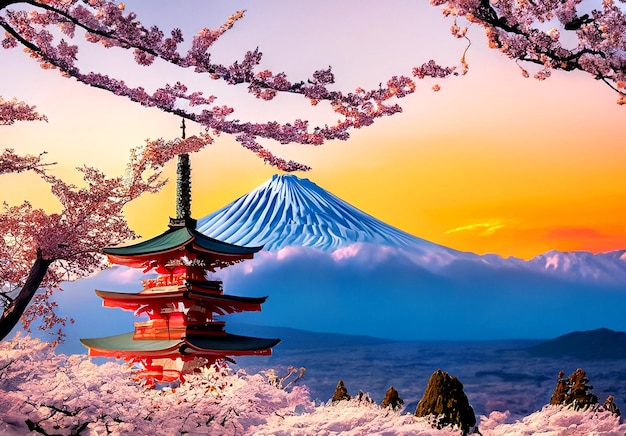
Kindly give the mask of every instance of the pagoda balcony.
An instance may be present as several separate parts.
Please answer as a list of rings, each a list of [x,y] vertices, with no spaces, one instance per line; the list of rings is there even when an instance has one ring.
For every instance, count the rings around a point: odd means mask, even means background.
[[[217,336],[226,335],[224,321],[207,321],[205,320],[187,323],[183,316],[169,319],[161,318],[140,322],[134,322],[135,330],[133,336],[133,340],[180,339],[188,335],[201,336]]]
[[[223,282],[220,280],[205,280],[207,279],[197,277],[191,278],[184,274],[180,274],[176,275],[162,275],[154,279],[141,280],[144,288],[143,293],[171,292],[176,289],[193,289],[199,292],[216,293],[223,293]]]
[[[135,329],[133,337],[134,340],[175,339],[180,339],[185,334],[186,330],[185,320],[183,316],[176,316],[169,318],[162,318],[152,319],[147,321],[134,323]]]

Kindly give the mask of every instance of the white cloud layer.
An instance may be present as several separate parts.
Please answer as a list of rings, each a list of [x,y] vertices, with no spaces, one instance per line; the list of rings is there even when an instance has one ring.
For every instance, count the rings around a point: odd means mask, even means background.
[[[422,340],[480,340],[522,338],[552,338],[572,331],[589,330],[604,327],[620,331],[626,330],[626,322],[621,309],[626,306],[626,288],[622,282],[617,284],[594,278],[571,280],[572,271],[563,271],[523,262],[505,262],[499,257],[476,260],[460,258],[447,263],[439,259],[425,259],[421,254],[393,247],[368,244],[356,244],[330,253],[312,248],[288,247],[275,252],[261,252],[254,258],[214,274],[223,280],[226,293],[247,296],[270,296],[260,312],[232,315],[229,319],[255,324],[289,327],[313,331],[358,334],[395,339]],[[132,330],[133,314],[115,309],[104,309],[94,293],[95,289],[139,292],[142,272],[115,266],[89,279],[65,284],[65,291],[56,297],[61,314],[76,319],[76,324],[67,328],[88,337],[120,333]]]

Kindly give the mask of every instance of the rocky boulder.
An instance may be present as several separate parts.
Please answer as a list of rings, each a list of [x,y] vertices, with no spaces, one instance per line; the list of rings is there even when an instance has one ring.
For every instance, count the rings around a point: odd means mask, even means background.
[[[398,391],[392,385],[386,392],[383,400],[381,404],[381,408],[385,408],[389,407],[393,410],[397,410],[401,408],[404,403],[403,399],[399,397]]]
[[[344,400],[349,400],[352,398],[351,397],[348,393],[347,389],[344,384],[343,380],[340,380],[337,385],[334,393],[332,399],[332,403]]]
[[[460,428],[464,435],[468,434],[469,430],[476,425],[476,419],[474,411],[469,402],[467,397],[464,392],[462,383],[454,376],[450,376],[449,374],[438,369],[431,376],[427,384],[423,397],[418,403],[415,415],[419,417],[433,417],[433,425],[440,429],[445,426],[456,426]]]

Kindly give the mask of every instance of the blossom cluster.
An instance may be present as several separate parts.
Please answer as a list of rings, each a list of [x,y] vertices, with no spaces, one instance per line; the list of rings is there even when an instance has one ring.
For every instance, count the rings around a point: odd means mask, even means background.
[[[626,104],[626,94],[622,85],[626,80],[626,13],[622,1],[603,0],[597,8],[586,10],[589,6],[580,0],[546,1],[539,2],[511,0],[484,1],[479,0],[430,0],[431,4],[442,7],[443,15],[464,17],[471,23],[475,23],[485,28],[489,46],[500,51],[515,61],[524,61],[538,66],[539,70],[534,75],[535,79],[543,80],[550,76],[550,70],[582,71],[603,82],[617,92],[619,104]],[[455,21],[451,31],[458,36],[459,29]],[[530,74],[522,67],[522,74],[527,78]]]
[[[6,100],[0,95],[0,125],[10,125],[17,121],[47,121],[46,117],[36,112],[34,106],[30,106],[14,98],[11,100]]]
[[[32,155],[19,155],[15,153],[14,149],[5,149],[0,156],[0,174],[13,173],[19,173],[30,170],[39,171],[44,167],[49,165],[51,165],[43,161],[44,152],[36,156]]]
[[[391,98],[402,98],[414,92],[416,83],[406,77],[392,77],[386,86],[376,90],[344,93],[330,88],[336,81],[331,68],[315,71],[307,80],[289,81],[283,72],[274,73],[266,69],[257,72],[263,54],[257,49],[245,53],[242,59],[229,65],[213,63],[209,51],[217,40],[243,17],[244,11],[239,11],[232,15],[217,29],[203,28],[192,37],[191,46],[186,52],[179,50],[179,44],[185,40],[180,29],[173,29],[168,35],[156,26],[144,26],[133,12],[127,12],[125,6],[109,0],[96,0],[85,2],[74,0],[49,0],[30,3],[30,9],[13,10],[7,5],[1,6],[0,25],[5,31],[3,48],[11,48],[21,45],[45,68],[59,69],[64,76],[72,77],[83,83],[126,97],[144,106],[155,107],[199,123],[213,133],[225,132],[236,135],[240,143],[270,164],[286,171],[305,171],[307,166],[295,163],[288,163],[258,145],[258,139],[272,140],[283,144],[290,143],[318,145],[328,140],[349,138],[349,130],[371,125],[376,118],[401,112],[399,105],[384,103]],[[184,84],[165,85],[151,93],[140,87],[130,87],[121,79],[94,72],[82,72],[77,64],[79,53],[78,46],[58,37],[58,30],[67,38],[74,39],[78,28],[89,42],[131,51],[134,61],[141,65],[149,66],[158,59],[182,68],[189,68],[231,85],[246,84],[250,93],[261,100],[271,100],[280,93],[300,94],[314,105],[323,100],[328,101],[330,107],[343,117],[334,126],[293,127],[303,123],[298,120],[283,123],[276,128],[276,122],[258,123],[240,121],[229,117],[235,110],[227,106],[214,107],[216,96],[205,96],[199,91],[189,92]],[[416,76],[421,79],[427,76],[441,77],[445,67],[421,68]],[[197,106],[201,110],[190,110]]]
[[[190,433],[195,434],[248,434],[249,429],[263,424],[273,413],[284,417],[293,414],[296,409],[308,409],[313,405],[306,388],[297,385],[288,391],[273,385],[264,374],[247,374],[243,369],[235,373],[223,365],[218,365],[187,376],[183,383],[156,389],[143,386],[132,381],[132,368],[113,362],[97,365],[93,363],[84,355],[56,355],[47,343],[18,335],[13,341],[0,343],[0,432],[11,434],[27,434],[31,431],[60,434],[78,434],[81,430],[95,434],[147,434],[164,435]]]
[[[113,362],[96,365],[84,355],[57,355],[47,343],[18,334],[11,342],[0,342],[0,434],[134,434],[166,435],[177,434],[244,435],[280,434],[299,435],[327,434],[364,435],[380,434],[426,436],[458,436],[462,430],[452,427],[432,428],[432,417],[419,418],[405,409],[393,410],[367,401],[367,395],[336,402],[312,401],[306,386],[296,385],[286,390],[278,385],[273,368],[257,375],[219,365],[188,376],[183,383],[155,389],[142,386],[132,381],[132,368]],[[488,416],[481,416],[477,427],[483,435],[550,434],[621,436],[626,430],[626,426],[612,413],[584,410],[580,411],[560,406],[546,406],[541,410],[519,419],[512,418],[509,412],[492,411]]]

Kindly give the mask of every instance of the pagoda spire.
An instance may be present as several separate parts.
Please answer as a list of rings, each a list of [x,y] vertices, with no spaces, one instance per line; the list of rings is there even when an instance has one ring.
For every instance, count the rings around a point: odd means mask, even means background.
[[[191,167],[189,154],[186,153],[178,155],[177,163],[176,196],[176,219],[170,219],[170,227],[187,227],[196,228],[196,221],[191,216]],[[183,141],[186,137],[186,131],[185,120],[182,118],[181,127]]]

